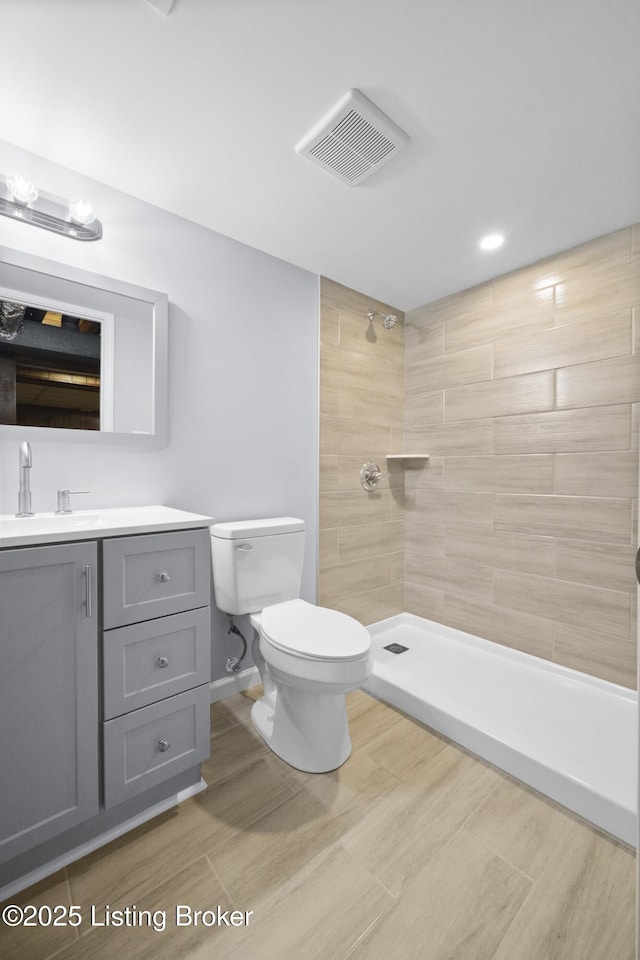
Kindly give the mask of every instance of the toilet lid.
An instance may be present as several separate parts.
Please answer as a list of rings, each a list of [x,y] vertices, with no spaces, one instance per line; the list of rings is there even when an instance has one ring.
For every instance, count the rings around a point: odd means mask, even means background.
[[[371,639],[367,629],[352,617],[335,610],[316,606],[299,599],[264,607],[261,617],[261,628],[263,636],[275,647],[289,653],[312,659],[323,660],[354,660],[364,656],[370,649]]]

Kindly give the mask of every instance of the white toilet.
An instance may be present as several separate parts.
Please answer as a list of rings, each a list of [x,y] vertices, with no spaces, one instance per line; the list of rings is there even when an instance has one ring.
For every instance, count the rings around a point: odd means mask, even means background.
[[[335,610],[318,607],[299,598],[304,550],[304,521],[285,517],[213,524],[211,530],[214,585],[217,607],[230,615],[248,614],[255,631],[252,654],[264,686],[264,696],[251,707],[252,724],[273,751],[293,767],[308,772],[327,772],[344,764],[351,751],[344,694],[359,687],[371,672],[370,633],[356,620]]]

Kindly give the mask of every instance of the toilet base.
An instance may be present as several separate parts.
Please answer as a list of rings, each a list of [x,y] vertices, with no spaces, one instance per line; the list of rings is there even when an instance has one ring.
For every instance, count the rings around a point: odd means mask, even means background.
[[[351,752],[351,742],[349,734],[344,694],[311,694],[281,684],[276,693],[273,706],[263,698],[255,702],[251,711],[251,719],[253,726],[273,752],[291,766],[304,772],[323,773],[337,769],[347,760]]]

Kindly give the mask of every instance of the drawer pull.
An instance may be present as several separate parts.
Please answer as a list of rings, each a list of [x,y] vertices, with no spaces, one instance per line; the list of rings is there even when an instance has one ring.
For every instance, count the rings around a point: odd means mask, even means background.
[[[157,666],[160,668],[165,668],[167,667],[169,663],[169,659],[165,656],[160,656],[157,660]]]
[[[170,747],[170,742],[165,739],[160,739],[157,745],[159,752],[166,752]]]
[[[160,582],[165,583],[170,581],[170,575],[168,572],[164,571],[163,572],[159,572],[157,575],[157,580]]]

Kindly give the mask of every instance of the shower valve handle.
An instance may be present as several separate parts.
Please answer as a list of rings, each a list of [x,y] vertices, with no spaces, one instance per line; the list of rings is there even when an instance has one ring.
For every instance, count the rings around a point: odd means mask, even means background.
[[[378,464],[372,461],[369,461],[363,465],[360,471],[360,478],[363,488],[368,491],[372,491],[376,489],[382,477],[382,473]]]

